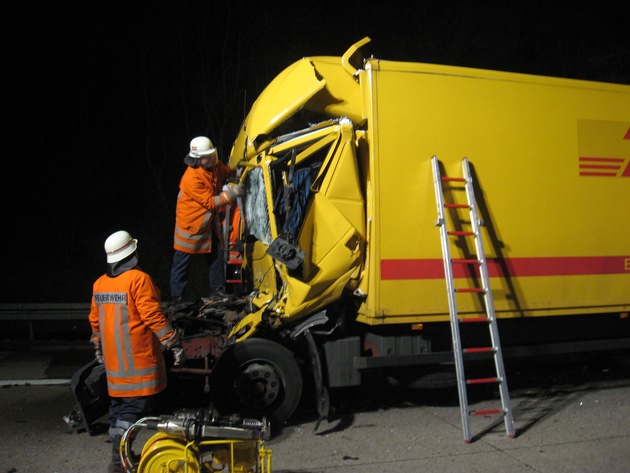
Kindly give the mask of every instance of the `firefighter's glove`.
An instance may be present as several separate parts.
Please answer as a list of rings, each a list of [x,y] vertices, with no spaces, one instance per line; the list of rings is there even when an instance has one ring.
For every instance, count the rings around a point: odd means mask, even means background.
[[[99,349],[95,351],[95,358],[99,364],[104,364],[105,361],[101,350]]]
[[[161,341],[162,345],[164,349],[171,349],[177,346],[181,346],[181,341],[179,332],[176,330],[174,330],[172,335],[169,337]]]
[[[183,364],[185,360],[184,350],[181,344],[181,340],[179,332],[176,329],[173,334],[168,338],[162,342],[163,347],[171,351],[173,355],[174,359],[174,366],[179,366]]]
[[[245,188],[241,183],[236,185],[232,185],[227,187],[227,188],[224,192],[225,196],[229,202],[235,202],[236,198],[245,195]]]
[[[184,351],[184,349],[180,346],[181,347],[177,347],[171,348],[171,352],[173,353],[174,361],[174,366],[179,366],[183,365],[186,359]]]
[[[93,336],[90,340],[94,348],[95,352],[95,358],[99,364],[104,364],[104,359],[102,351],[100,338]]]

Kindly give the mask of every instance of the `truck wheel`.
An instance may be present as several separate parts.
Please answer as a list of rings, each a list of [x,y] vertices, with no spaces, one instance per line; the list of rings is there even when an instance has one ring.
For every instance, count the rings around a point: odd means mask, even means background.
[[[294,413],[301,399],[302,387],[302,375],[292,352],[280,344],[264,339],[249,339],[231,346],[221,357],[213,372],[211,388],[214,405],[221,415],[238,414],[243,417],[266,418],[273,424],[279,425],[283,423]]]

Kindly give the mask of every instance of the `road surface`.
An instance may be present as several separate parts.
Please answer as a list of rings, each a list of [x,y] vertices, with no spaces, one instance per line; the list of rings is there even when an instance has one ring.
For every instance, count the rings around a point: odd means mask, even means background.
[[[436,391],[407,391],[384,386],[361,390],[338,391],[332,394],[333,411],[329,420],[323,422],[315,433],[315,414],[305,407],[265,445],[273,451],[273,473],[309,473],[466,472],[559,473],[628,472],[630,463],[630,353],[589,354],[510,362],[506,365],[517,438],[507,438],[503,422],[484,432],[492,419],[473,419],[473,432],[481,434],[470,443],[463,442],[456,388]],[[106,432],[91,435],[69,429],[61,418],[75,406],[68,382],[75,370],[91,359],[91,351],[85,347],[66,345],[0,351],[0,405],[2,410],[0,459],[2,472],[21,473],[97,473],[106,471],[110,448]],[[470,399],[471,407],[478,408],[497,403],[490,391]]]

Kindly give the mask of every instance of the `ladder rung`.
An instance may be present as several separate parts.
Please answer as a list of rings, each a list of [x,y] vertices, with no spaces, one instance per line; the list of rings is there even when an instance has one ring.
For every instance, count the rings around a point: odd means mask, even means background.
[[[478,293],[485,292],[485,289],[481,288],[458,288],[454,289],[456,292],[471,293]]]
[[[471,348],[464,348],[463,351],[465,353],[477,353],[492,352],[496,351],[494,347],[475,347]]]
[[[480,264],[482,263],[478,260],[474,259],[451,259],[452,264],[453,263],[462,264]]]
[[[448,181],[465,182],[466,180],[466,179],[462,177],[448,177],[445,176],[441,177],[442,182],[443,181]]]
[[[468,204],[460,204],[446,203],[443,205],[447,208],[470,208],[470,205]]]
[[[458,320],[462,323],[467,323],[474,322],[472,323],[482,322],[486,322],[486,323],[491,321],[491,319],[487,317],[480,317],[472,318],[468,317],[470,318],[462,318]]]
[[[447,234],[453,236],[473,236],[476,234],[472,231],[448,231]]]
[[[500,382],[500,379],[496,377],[491,377],[489,378],[475,378],[466,380],[467,385],[468,384],[483,384],[496,383]]]
[[[485,410],[473,410],[469,412],[470,415],[474,415],[478,416],[483,415],[490,415],[503,414],[506,412],[502,409],[487,409]]]

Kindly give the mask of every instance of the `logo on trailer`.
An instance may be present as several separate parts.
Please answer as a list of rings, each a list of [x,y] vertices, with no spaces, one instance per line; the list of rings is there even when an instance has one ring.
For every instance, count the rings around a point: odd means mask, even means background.
[[[578,120],[579,175],[594,177],[630,177],[630,123],[589,120]]]

